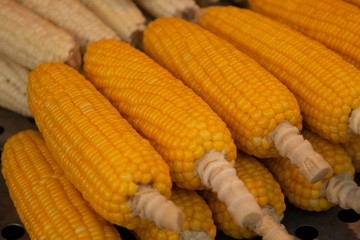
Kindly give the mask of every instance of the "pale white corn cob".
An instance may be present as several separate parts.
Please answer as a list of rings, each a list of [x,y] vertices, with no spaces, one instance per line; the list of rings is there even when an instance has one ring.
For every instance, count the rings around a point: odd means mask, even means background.
[[[130,0],[102,0],[104,1],[96,0],[80,0],[88,7],[101,19],[109,26],[113,29],[122,40],[131,44],[135,45],[139,44],[142,38],[142,33],[145,28],[145,18],[142,13],[138,8],[135,3]]]
[[[0,106],[7,109],[23,115],[28,117],[32,116],[28,106],[27,99],[26,83],[27,84],[29,70],[26,68],[18,64],[3,56],[0,56]]]
[[[12,0],[0,0],[0,53],[6,56],[24,66],[33,69],[39,64],[43,62],[59,62],[66,63],[76,68],[80,66],[81,59],[79,46],[74,39],[69,33],[47,21],[27,8]]]
[[[69,31],[77,40],[84,51],[88,43],[102,39],[119,39],[114,31],[101,20],[91,11],[80,2],[77,0],[45,0],[17,0],[17,1],[56,25]]]
[[[176,0],[135,0],[144,10],[154,17],[178,17],[190,20],[194,19],[195,13],[199,8],[195,0],[184,0],[180,1]]]

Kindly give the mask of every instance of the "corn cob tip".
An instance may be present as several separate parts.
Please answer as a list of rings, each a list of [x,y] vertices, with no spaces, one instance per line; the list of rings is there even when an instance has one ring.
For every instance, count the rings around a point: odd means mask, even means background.
[[[173,231],[173,232],[180,233],[184,222],[184,216],[180,208],[176,206],[173,202],[167,199],[162,195],[155,189],[147,185],[140,185],[137,192],[134,196],[130,204],[133,210],[134,214],[146,220],[153,221],[155,225],[161,228]]]
[[[288,121],[284,121],[277,126],[275,130],[270,133],[270,137],[272,138],[276,148],[279,152],[281,156],[286,157],[290,159],[292,164],[296,165],[299,169],[299,173],[311,184],[315,183],[321,180],[331,171],[331,167],[329,164],[321,155],[314,151],[311,144],[300,135],[298,128],[292,125]]]
[[[204,185],[212,189],[212,191],[216,192],[220,201],[224,202],[227,206],[228,210],[234,218],[238,225],[242,227],[255,227],[262,224],[262,213],[260,207],[257,203],[254,196],[250,193],[242,181],[236,176],[236,171],[231,163],[225,160],[225,154],[212,150],[204,155],[201,159],[197,160],[197,172]]]
[[[276,239],[287,240],[293,240],[297,239],[297,238],[289,234],[284,226],[285,225],[280,224],[281,218],[281,217],[276,214],[273,208],[269,207],[270,206],[266,206],[262,208],[263,212],[263,224],[257,228],[253,229],[260,237],[261,235],[263,240],[272,240]]]
[[[356,134],[360,134],[360,107],[358,107],[353,110],[349,119],[349,128]]]
[[[325,186],[326,196],[327,200],[332,203],[337,204],[342,208],[347,209],[352,209],[356,212],[360,214],[360,188],[352,178],[348,172],[340,175],[335,175],[331,177]]]

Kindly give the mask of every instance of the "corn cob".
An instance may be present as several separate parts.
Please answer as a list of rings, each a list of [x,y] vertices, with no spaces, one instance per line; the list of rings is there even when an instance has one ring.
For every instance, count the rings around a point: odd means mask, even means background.
[[[277,240],[293,239],[293,236],[289,235],[284,227],[280,222],[283,217],[283,213],[285,209],[284,195],[281,190],[280,185],[275,180],[269,170],[261,163],[253,157],[244,153],[238,152],[237,158],[235,164],[237,175],[245,184],[249,190],[255,197],[258,203],[262,207],[264,214],[264,219],[262,225],[252,230],[237,226],[233,219],[222,202],[218,201],[215,194],[209,191],[204,191],[203,195],[213,213],[214,220],[217,228],[232,238],[241,239],[245,238],[248,239],[252,238],[258,235],[262,236],[264,240],[276,239]]]
[[[215,239],[216,231],[216,227],[213,220],[211,211],[206,203],[199,194],[194,191],[182,189],[173,186],[171,199],[184,213],[184,223],[181,234],[179,234],[166,230],[160,229],[153,224],[146,227],[134,229],[135,234],[139,240],[177,240],[181,239],[202,240],[208,240]]]
[[[320,155],[314,152],[310,144],[301,137],[298,133],[302,126],[302,122],[299,107],[293,94],[279,81],[265,70],[252,59],[236,49],[230,44],[198,26],[180,19],[172,18],[160,18],[150,23],[144,33],[144,46],[145,52],[176,76],[181,79],[210,105],[215,112],[225,121],[232,133],[238,148],[247,153],[261,158],[272,156],[289,156],[309,182],[315,182],[323,178],[330,170],[330,166],[324,161]]]
[[[137,131],[148,138],[152,144],[168,163],[172,179],[179,187],[194,190],[209,188],[218,194],[219,199],[226,203],[231,212],[235,217],[239,225],[251,225],[261,220],[261,211],[254,198],[248,191],[237,177],[231,162],[236,159],[236,147],[229,131],[225,124],[211,109],[203,100],[181,82],[143,53],[137,50],[126,43],[114,40],[103,40],[90,44],[84,57],[84,71],[87,77],[112,103]]]
[[[132,44],[132,45],[136,45],[140,42],[142,37],[142,33],[145,28],[145,18],[141,12],[134,3],[130,0],[106,0],[102,1],[96,0],[80,0],[84,5],[88,7],[101,19],[109,26],[113,29],[122,40]]]
[[[355,5],[359,7],[360,7],[360,0],[343,0],[345,1]]]
[[[65,176],[59,166],[50,154],[40,133],[32,130],[27,130],[18,133],[8,139],[4,146],[4,150],[2,154],[2,173],[6,181],[10,194],[20,218],[28,232],[31,239],[83,239],[90,240],[121,239],[116,229],[110,224],[92,210],[89,205]]]
[[[56,0],[50,0],[46,1],[40,0],[18,0],[16,1],[24,5],[33,11],[57,25],[67,30],[74,35],[84,51],[88,43],[94,41],[104,38],[118,39],[116,33],[106,25],[92,12],[77,0],[64,0],[60,1]]]
[[[115,224],[131,229],[150,223],[142,219],[154,221],[157,226],[178,232],[181,227],[183,218],[181,211],[170,201],[164,197],[170,198],[171,192],[171,182],[168,166],[147,140],[143,139],[104,97],[96,90],[94,86],[75,70],[61,63],[45,63],[38,66],[30,75],[28,86],[29,106],[33,114],[36,123],[55,159],[64,170],[65,174],[95,210],[106,219]]]
[[[248,0],[251,9],[287,24],[298,31],[321,42],[329,48],[339,53],[349,62],[360,68],[360,35],[359,31],[360,21],[360,9],[353,5],[340,0],[284,0],[280,1],[266,0]]]
[[[136,0],[136,3],[148,12],[154,17],[178,17],[190,20],[194,19],[195,13],[199,8],[199,7],[194,0],[184,0],[180,1],[176,0],[154,0],[150,1],[146,0]]]
[[[10,0],[1,0],[0,3],[0,53],[28,68],[33,69],[39,64],[46,61],[53,62],[61,62],[66,63],[76,68],[80,66],[81,58],[78,44],[70,34],[48,22],[28,9],[14,1]]]
[[[360,174],[360,136],[353,136],[348,143],[345,143],[341,144],[342,146],[347,152],[350,157],[355,168],[355,172],[359,172]]]
[[[298,170],[291,165],[288,159],[284,158],[270,159],[264,162],[270,169],[281,186],[286,197],[288,198],[289,202],[302,209],[310,211],[324,211],[335,205],[339,205],[343,209],[353,209],[360,214],[360,187],[353,181],[354,175],[354,167],[351,162],[350,158],[346,152],[339,144],[333,143],[317,135],[304,128],[303,134],[312,144],[315,150],[327,160],[332,167],[331,173],[323,180],[314,184],[310,184],[305,181],[303,177],[298,174]]]
[[[347,142],[353,133],[359,134],[360,120],[359,108],[360,102],[360,71],[321,44],[297,32],[282,24],[250,10],[233,7],[215,7],[202,12],[199,23],[206,28],[220,35],[257,61],[286,85],[295,95],[300,106],[306,127],[332,142]]]
[[[0,56],[0,106],[25,116],[31,117],[32,115],[28,107],[27,100],[27,96],[26,87],[29,69],[23,67],[7,58],[3,56]]]

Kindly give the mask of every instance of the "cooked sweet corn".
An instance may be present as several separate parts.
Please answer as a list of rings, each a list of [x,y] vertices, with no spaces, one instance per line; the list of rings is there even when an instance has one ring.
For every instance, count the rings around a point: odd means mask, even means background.
[[[77,0],[49,0],[45,1],[41,0],[15,0],[22,4],[41,16],[59,26],[69,31],[77,40],[80,44],[83,50],[84,51],[88,43],[94,41],[104,38],[107,39],[119,39],[113,30],[100,20],[97,16],[81,3]]]
[[[296,30],[323,43],[329,48],[339,53],[349,62],[360,68],[360,34],[359,30],[360,22],[360,10],[358,7],[341,0],[284,0],[280,1],[266,0],[248,0],[251,9],[287,24]]]
[[[352,160],[352,162],[355,168],[355,172],[359,172],[360,174],[360,136],[353,136],[348,143],[345,143],[341,144],[347,152]]]
[[[66,63],[76,68],[79,67],[81,62],[80,49],[74,38],[66,31],[52,24],[30,10],[13,0],[1,0],[0,3],[0,53],[14,61],[30,69],[34,69],[39,64],[46,61],[53,62],[61,62]]]
[[[31,239],[57,239],[110,240],[121,239],[116,229],[91,209],[89,205],[65,176],[63,172],[52,156],[39,132],[31,130],[27,130],[15,134],[6,141],[2,155],[2,173],[5,179],[13,202],[21,220],[25,227]]]
[[[330,170],[330,166],[313,150],[311,145],[297,133],[302,127],[302,120],[299,107],[293,94],[279,81],[252,59],[239,51],[233,46],[222,39],[194,24],[178,18],[159,18],[149,24],[144,33],[143,45],[146,53],[166,68],[177,77],[182,80],[210,105],[215,112],[224,120],[231,131],[238,148],[247,153],[261,158],[279,156],[279,154],[290,157],[299,168],[309,182],[315,182],[323,178]]]
[[[175,233],[168,230],[161,229],[152,224],[146,227],[134,229],[135,234],[139,240],[179,240],[183,239],[200,240],[208,240],[215,239],[216,231],[216,227],[213,220],[211,211],[209,207],[200,195],[194,191],[182,189],[173,186],[171,199],[184,213],[184,224],[181,230],[180,234]]]
[[[290,164],[289,160],[285,158],[268,159],[264,162],[272,172],[281,186],[283,191],[289,202],[302,209],[310,211],[324,211],[335,205],[338,205],[343,208],[347,209],[351,208],[360,213],[360,187],[353,181],[354,175],[354,167],[351,162],[350,158],[346,152],[339,144],[332,143],[304,128],[303,134],[312,144],[315,150],[323,156],[329,163],[332,167],[331,173],[326,176],[326,179],[314,184],[309,184],[303,177],[298,174],[298,170]]]
[[[353,4],[360,7],[360,0],[343,0],[345,1]]]
[[[129,122],[143,135],[147,137],[155,148],[168,163],[173,181],[180,187],[195,190],[209,188],[218,194],[218,198],[225,202],[237,220],[238,224],[243,225],[253,224],[261,219],[261,211],[254,198],[248,191],[237,177],[231,162],[236,158],[236,148],[230,132],[223,121],[219,118],[203,100],[181,82],[143,53],[123,42],[112,40],[104,40],[90,44],[84,58],[84,71],[87,77],[112,103]],[[229,185],[233,186],[232,192],[227,190]],[[236,202],[241,198],[241,202]]]
[[[258,203],[262,208],[264,212],[264,218],[263,225],[253,229],[239,227],[235,222],[227,210],[225,205],[217,199],[216,194],[209,191],[202,192],[213,213],[214,220],[218,229],[222,231],[227,235],[233,238],[240,239],[244,238],[249,239],[258,235],[262,236],[264,240],[277,239],[285,240],[286,239],[293,239],[293,237],[287,233],[284,227],[280,224],[285,208],[284,195],[281,190],[279,185],[273,177],[270,171],[261,163],[253,157],[239,152],[235,164],[237,175],[245,184],[249,190],[255,197]]]
[[[317,133],[323,137],[334,142],[348,142],[352,132],[358,134],[360,129],[360,109],[356,109],[360,106],[360,71],[346,61],[338,55],[321,44],[301,34],[278,22],[250,10],[233,7],[214,7],[203,11],[199,16],[201,25],[226,39],[258,62],[287,86],[295,95],[299,103],[304,121],[309,129]]]
[[[42,63],[30,75],[28,86],[29,105],[37,126],[44,137],[46,144],[68,178],[97,212],[112,223],[131,229],[150,223],[142,219],[154,221],[158,226],[178,232],[182,225],[182,213],[173,203],[164,197],[170,198],[171,192],[171,180],[168,167],[165,162],[148,141],[141,137],[105,98],[97,91],[93,85],[74,69],[61,63]]]
[[[0,106],[25,116],[31,117],[32,115],[28,107],[27,98],[26,84],[27,84],[29,70],[25,67],[21,66],[18,64],[3,56],[0,56]]]

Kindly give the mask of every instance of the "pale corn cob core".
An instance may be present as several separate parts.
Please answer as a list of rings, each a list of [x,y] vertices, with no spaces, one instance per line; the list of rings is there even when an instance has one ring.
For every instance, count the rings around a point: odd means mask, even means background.
[[[34,116],[37,125],[55,159],[64,170],[66,175],[96,211],[113,223],[130,229],[149,223],[138,216],[139,215],[153,221],[159,226],[165,227],[177,232],[181,227],[183,217],[181,211],[172,203],[166,202],[167,210],[173,214],[174,218],[159,215],[162,211],[156,212],[148,205],[153,203],[156,208],[159,204],[164,204],[164,197],[160,196],[152,201],[148,201],[147,189],[140,186],[149,185],[156,190],[158,196],[159,192],[169,199],[171,192],[171,181],[168,167],[165,162],[148,141],[141,137],[105,98],[96,90],[94,86],[75,70],[63,64],[57,63],[45,63],[38,66],[30,75],[30,79],[28,84],[29,106]],[[152,190],[152,198],[156,197]]]
[[[354,176],[354,168],[349,157],[344,149],[339,144],[333,143],[305,129],[301,132],[311,143],[315,150],[324,157],[332,167],[332,171],[327,175],[325,179],[314,184],[309,183],[299,174],[297,169],[290,165],[289,159],[284,158],[268,159],[265,162],[276,178],[282,187],[283,191],[289,202],[300,208],[310,211],[324,211],[335,205],[338,205],[343,208],[351,208],[359,212],[360,201],[358,188],[353,180]]]
[[[216,228],[214,224],[211,211],[206,203],[201,196],[194,191],[182,189],[173,186],[171,199],[184,213],[184,224],[179,234],[172,232],[168,230],[161,229],[152,224],[148,226],[141,228],[134,229],[135,234],[139,240],[210,240],[215,238],[216,232]]]
[[[59,165],[56,162],[47,148],[43,139],[39,132],[31,130],[27,130],[18,133],[8,139],[4,146],[4,150],[2,154],[2,173],[5,179],[13,202],[21,220],[25,227],[31,239],[63,239],[110,240],[121,239],[116,229],[91,209],[89,205],[65,176]]]
[[[345,149],[349,155],[352,160],[353,166],[354,164],[355,170],[356,172],[360,172],[360,136],[356,135],[357,136],[353,136],[348,143],[345,143],[341,144]]]
[[[199,15],[199,21],[201,25],[232,43],[239,49],[253,58],[286,85],[294,94],[300,106],[306,126],[323,137],[334,142],[347,142],[352,134],[351,128],[356,134],[359,130],[360,117],[357,109],[360,104],[360,71],[346,61],[338,55],[321,44],[282,24],[250,10],[231,7],[213,7],[202,11]]]
[[[27,96],[26,85],[28,80],[28,76],[29,70],[25,67],[21,66],[18,64],[5,57],[0,55],[0,106],[25,116],[29,117],[33,116],[28,106],[27,100]]]
[[[115,32],[98,18],[94,13],[77,0],[49,0],[45,1],[33,0],[16,0],[38,14],[52,22],[58,26],[67,30],[76,37],[84,52],[88,43],[102,39],[118,39],[118,38]]]
[[[76,68],[80,66],[81,60],[79,46],[71,35],[64,30],[53,25],[23,6],[12,0],[1,0],[0,3],[0,53],[1,53],[18,63],[31,69],[33,69],[39,64],[46,61],[53,62],[59,62],[66,63]]]
[[[199,8],[195,0],[184,0],[180,1],[176,0],[154,0],[150,1],[146,0],[136,0],[137,3],[154,17],[176,17],[183,18],[187,20],[194,20],[196,12]]]
[[[329,165],[317,154],[313,150],[297,132],[302,127],[300,109],[294,96],[283,84],[270,74],[252,59],[239,51],[230,44],[198,26],[180,19],[172,18],[160,18],[150,23],[144,34],[144,46],[145,52],[177,77],[181,79],[210,105],[215,112],[226,122],[233,135],[238,148],[247,153],[261,158],[279,156],[279,153],[291,158],[296,165],[301,168],[301,172],[309,182],[316,182],[323,178],[330,170]],[[298,154],[299,149],[304,150],[302,155]],[[290,127],[291,131],[287,131]]]
[[[179,187],[195,190],[209,188],[216,192],[221,200],[225,202],[240,225],[255,225],[261,218],[261,210],[257,205],[254,198],[248,191],[241,181],[237,178],[231,162],[236,156],[236,148],[230,133],[225,124],[200,97],[143,53],[123,42],[112,40],[102,40],[95,43],[90,44],[84,58],[84,71],[87,77],[112,103],[129,122],[142,134],[147,137],[158,152],[162,155],[169,165],[172,179]]]
[[[279,185],[275,180],[269,170],[262,164],[252,156],[239,152],[235,162],[235,166],[237,177],[243,181],[250,191],[255,197],[263,212],[263,223],[255,228],[245,228],[238,226],[233,218],[226,208],[225,204],[220,201],[213,192],[207,191],[203,192],[203,195],[213,213],[214,220],[218,229],[222,231],[229,236],[238,239],[244,238],[249,239],[257,235],[263,236],[264,239],[276,239],[271,236],[283,236],[277,239],[291,239],[291,237],[280,223],[285,209],[284,196]]]
[[[339,53],[345,59],[360,69],[360,34],[359,30],[360,22],[360,10],[358,7],[341,0],[283,0],[279,1],[267,0],[248,0],[250,8],[264,15],[271,17],[284,23],[296,30],[303,33],[308,36],[317,40],[325,45],[329,48]],[[355,2],[360,3],[360,0],[345,0]]]
[[[97,0],[81,0],[82,3],[89,8],[104,22],[113,29],[122,40],[129,43],[133,45],[138,45],[141,40],[143,31],[145,28],[145,18],[142,13],[135,4],[132,0],[105,0],[101,1]]]

